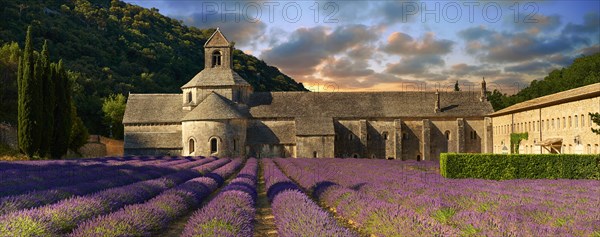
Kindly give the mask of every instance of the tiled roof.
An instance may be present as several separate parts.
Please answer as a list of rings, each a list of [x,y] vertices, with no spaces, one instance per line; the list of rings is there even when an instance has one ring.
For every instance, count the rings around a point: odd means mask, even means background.
[[[588,98],[596,96],[600,96],[600,83],[593,84],[565,91],[560,92],[545,96],[533,99],[519,103],[498,111],[491,114],[493,116],[497,116],[506,114],[516,112],[557,104]]]
[[[212,92],[197,106],[193,110],[183,117],[182,121],[214,120],[222,120],[240,118],[246,117],[239,112],[234,103],[227,99],[213,92]]]

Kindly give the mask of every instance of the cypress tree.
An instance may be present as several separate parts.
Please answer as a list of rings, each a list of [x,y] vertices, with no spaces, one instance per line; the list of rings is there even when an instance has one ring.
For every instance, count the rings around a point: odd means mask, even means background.
[[[71,84],[68,78],[68,76],[63,66],[62,60],[57,64],[53,64],[52,69],[52,76],[55,86],[55,91],[54,89],[56,105],[54,108],[54,125],[53,144],[51,148],[51,154],[52,158],[58,159],[65,155],[68,149],[72,129],[71,96]]]
[[[27,32],[25,47],[22,59],[20,63],[21,67],[19,70],[19,97],[18,110],[18,141],[20,151],[31,158],[38,153],[40,144],[40,128],[39,124],[40,106],[38,102],[40,98],[40,87],[35,78],[35,67],[33,47],[31,32],[31,26],[29,26]]]
[[[55,100],[55,87],[51,73],[51,66],[48,49],[47,41],[45,41],[38,65],[39,69],[39,76],[37,79],[42,82],[42,94],[43,98],[41,102],[43,105],[40,123],[42,124],[41,135],[41,140],[39,152],[39,155],[43,157],[47,155],[52,145],[53,139],[54,124]]]

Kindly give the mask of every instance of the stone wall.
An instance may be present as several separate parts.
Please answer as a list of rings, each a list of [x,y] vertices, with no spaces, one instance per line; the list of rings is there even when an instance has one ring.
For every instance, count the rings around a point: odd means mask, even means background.
[[[594,134],[591,130],[592,127],[598,128],[598,126],[593,124],[588,113],[593,113],[600,112],[600,97],[590,98],[543,107],[494,117],[492,118],[493,134],[493,147],[494,153],[503,153],[502,149],[505,145],[510,153],[510,134],[528,132],[529,138],[520,142],[520,153],[529,154],[549,153],[549,151],[539,146],[535,145],[535,143],[551,138],[560,138],[562,141],[560,149],[562,153],[577,154],[600,154],[600,135]]]
[[[0,123],[0,143],[5,144],[14,149],[18,149],[18,140],[17,129],[16,127],[6,123]]]
[[[247,124],[246,120],[240,119],[236,119],[234,120],[212,121],[188,121],[182,123],[182,133],[183,155],[230,157],[236,157],[245,156],[246,138]],[[211,153],[211,139],[217,139],[217,152]],[[190,140],[194,140],[194,152],[190,152]]]
[[[297,142],[297,149],[295,157],[310,158],[334,158],[334,136],[297,136],[296,140]]]

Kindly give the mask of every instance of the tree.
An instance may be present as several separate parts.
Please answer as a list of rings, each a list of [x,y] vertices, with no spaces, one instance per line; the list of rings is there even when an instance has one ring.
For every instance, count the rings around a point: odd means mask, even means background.
[[[460,91],[459,84],[459,83],[457,80],[454,86],[454,91]]]
[[[18,142],[20,151],[32,159],[39,151],[40,142],[41,135],[40,130],[41,104],[39,103],[41,96],[41,85],[35,77],[35,67],[33,45],[31,31],[31,26],[29,26],[27,31],[26,42],[23,56],[19,64],[18,75],[18,84],[19,88],[18,103]]]
[[[55,102],[55,87],[52,76],[51,64],[49,59],[48,44],[45,40],[41,54],[37,62],[36,79],[42,82],[42,97],[43,95],[42,104],[43,104],[42,111],[43,119],[40,120],[41,124],[40,132],[41,136],[39,154],[41,157],[45,157],[49,152],[52,146],[54,129],[54,113],[56,105]]]
[[[61,158],[62,156],[66,154],[69,147],[73,120],[72,115],[72,107],[71,84],[68,78],[68,76],[63,66],[62,60],[60,60],[58,64],[52,64],[52,76],[55,86],[54,94],[56,101],[56,105],[54,108],[54,122],[53,145],[50,152],[52,158],[57,159]]]
[[[77,109],[73,104],[71,107],[71,113],[72,125],[70,137],[69,142],[69,149],[77,153],[80,148],[87,143],[89,136],[88,131],[83,122],[81,118],[77,116]]]
[[[123,137],[123,131],[124,133],[122,122],[126,106],[126,99],[124,95],[120,94],[114,94],[105,99],[102,108],[103,113],[104,111],[104,116],[105,120],[111,128],[111,133],[113,138],[122,139]]]
[[[591,119],[595,124],[600,126],[600,113],[589,113],[589,114],[591,117]],[[597,129],[591,128],[592,131],[597,134],[600,134],[600,128]]]

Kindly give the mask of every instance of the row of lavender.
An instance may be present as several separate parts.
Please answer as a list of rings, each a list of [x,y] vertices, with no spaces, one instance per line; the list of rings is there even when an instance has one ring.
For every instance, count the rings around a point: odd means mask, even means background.
[[[201,158],[182,158],[168,157],[170,158],[150,159],[132,159],[118,163],[108,163],[91,161],[83,162],[65,162],[60,165],[48,165],[44,170],[38,170],[39,165],[34,165],[35,169],[24,168],[7,170],[0,172],[0,197],[10,195],[14,195],[35,190],[42,190],[67,185],[72,185],[76,182],[83,182],[93,180],[104,177],[110,177],[116,175],[130,174],[151,169],[160,172],[164,172],[168,171],[167,167],[189,161],[197,160]],[[58,163],[58,161],[47,161],[51,163]]]
[[[72,185],[64,186],[60,185],[56,185],[52,188],[40,191],[33,191],[23,194],[4,197],[0,198],[0,215],[18,210],[40,206],[53,203],[73,196],[88,194],[110,188],[126,185],[137,182],[156,178],[173,173],[181,169],[187,169],[214,161],[214,158],[206,158],[182,163],[179,161],[172,161],[160,163],[153,167],[142,166],[138,172],[127,172],[123,174],[116,174],[108,177],[107,174],[87,172],[88,173],[96,174],[96,179],[92,181],[82,180],[77,181]],[[171,166],[171,168],[164,168]],[[107,173],[112,174],[112,172]]]
[[[255,204],[257,196],[257,181],[258,163],[256,159],[252,158],[247,161],[245,166],[235,178],[209,203],[201,209],[195,212],[189,220],[182,235],[183,237],[204,236],[219,236],[226,237],[253,236],[254,228],[253,222],[255,217]]]
[[[174,220],[180,217],[194,208],[198,207],[202,201],[217,189],[221,185],[223,180],[232,175],[239,167],[243,162],[239,159],[235,159],[229,163],[207,174],[203,177],[192,179],[182,184],[168,190],[148,201],[140,204],[126,206],[118,211],[89,220],[78,227],[70,236],[92,237],[97,236],[107,237],[112,236],[149,236],[160,232],[165,229]]]
[[[271,159],[263,159],[262,162],[264,171],[264,175],[267,191],[267,195],[271,204],[277,227],[280,236],[358,236],[348,229],[339,225],[331,215],[322,209],[308,197],[303,193],[301,189],[284,174],[281,171]]]
[[[137,182],[128,185],[111,188],[85,195],[67,197],[53,204],[43,205],[30,209],[13,211],[0,216],[0,234],[8,236],[61,236],[67,234],[79,226],[86,221],[92,219],[96,220],[102,224],[110,221],[103,221],[100,216],[112,213],[124,213],[128,211],[149,210],[161,211],[156,207],[164,207],[161,222],[177,216],[169,210],[174,210],[170,203],[163,202],[177,196],[181,200],[185,200],[186,205],[192,205],[200,202],[199,197],[210,191],[210,187],[217,188],[212,185],[198,184],[205,181],[198,180],[188,183],[186,181],[197,178],[203,174],[208,175],[212,170],[213,175],[230,175],[240,164],[241,160],[217,159],[210,158],[192,161],[188,159],[178,163],[170,164],[181,169],[161,177]],[[139,205],[135,205],[149,200],[153,201]]]
[[[600,182],[592,180],[523,180],[497,181],[465,179],[461,180],[445,179],[440,176],[434,162],[412,162],[352,159],[323,159],[319,160],[305,159],[275,159],[281,168],[304,188],[310,191],[312,196],[335,210],[337,214],[356,225],[366,235],[372,234],[380,236],[405,236],[438,235],[445,236],[468,235],[501,236],[591,236],[600,235],[600,190]]]

